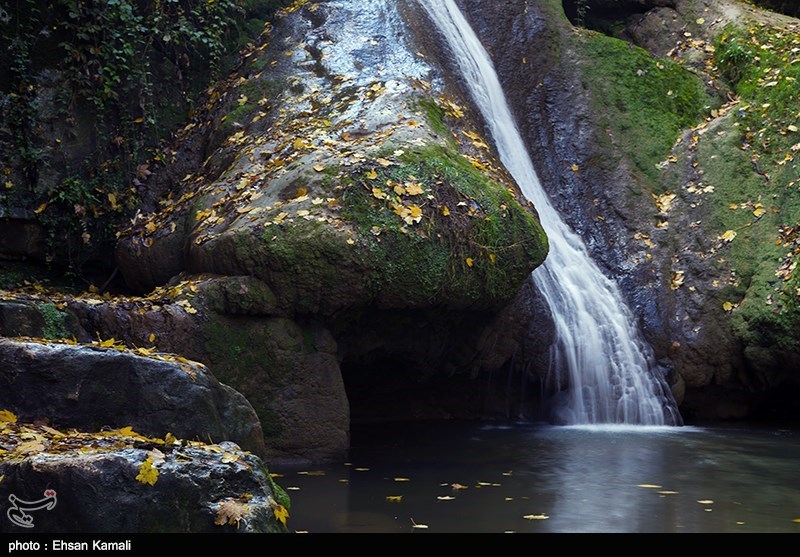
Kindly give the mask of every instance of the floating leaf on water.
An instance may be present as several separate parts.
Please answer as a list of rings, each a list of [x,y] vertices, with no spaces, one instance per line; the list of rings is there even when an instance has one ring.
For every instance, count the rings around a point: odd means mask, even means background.
[[[298,491],[302,488],[295,486],[290,486],[285,488],[287,489],[285,490],[292,491]]]
[[[413,518],[411,518],[412,528],[419,529],[427,529],[428,527],[428,525],[423,524],[419,524],[415,522]]]
[[[437,496],[437,500],[442,501],[446,501],[453,500],[456,498],[452,496]]]
[[[395,477],[394,480],[396,482],[406,482],[410,481],[410,479],[405,477]]]
[[[662,495],[667,495],[678,494],[678,492],[677,491],[663,490],[657,492]]]
[[[391,496],[386,496],[386,500],[390,502],[401,502],[403,497],[402,495],[389,495]]]
[[[370,470],[369,468],[363,467],[358,467],[353,470],[361,472]]]
[[[715,502],[712,500],[699,500],[697,501],[699,504],[708,505],[712,504]]]
[[[639,484],[636,486],[642,488],[657,489],[661,489],[662,487],[661,485],[649,484]]]
[[[549,519],[549,516],[545,514],[540,514],[536,515],[530,514],[532,515],[525,515],[523,518],[527,520],[544,520]]]

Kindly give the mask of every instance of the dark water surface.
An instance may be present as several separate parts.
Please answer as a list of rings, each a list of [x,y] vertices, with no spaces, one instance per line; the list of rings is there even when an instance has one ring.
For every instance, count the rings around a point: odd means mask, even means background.
[[[772,429],[631,427],[565,427],[525,424],[503,427],[474,424],[440,424],[385,428],[355,432],[348,462],[324,468],[274,468],[277,482],[292,496],[289,530],[313,533],[677,533],[729,533],[733,532],[800,533],[800,431]]]

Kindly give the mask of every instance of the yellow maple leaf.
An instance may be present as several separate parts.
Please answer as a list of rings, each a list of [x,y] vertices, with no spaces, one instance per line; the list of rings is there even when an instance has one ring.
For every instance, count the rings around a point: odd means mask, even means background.
[[[273,505],[273,511],[275,518],[279,521],[286,527],[287,519],[289,514],[287,509],[281,505],[277,503]]]
[[[143,484],[155,485],[158,479],[159,473],[156,467],[153,466],[152,458],[147,458],[139,467],[139,472],[135,479]]]
[[[443,206],[441,209],[442,215],[445,216],[449,216],[451,213],[448,207],[447,206]]]
[[[380,165],[385,167],[390,166],[393,164],[392,162],[384,158],[379,158],[375,160],[380,164]]]
[[[733,240],[736,236],[737,235],[736,231],[732,230],[728,230],[720,236],[720,238],[729,242]]]
[[[732,303],[729,301],[725,301],[723,304],[723,310],[727,312],[732,311],[736,306]]]
[[[573,164],[571,167],[571,170],[574,172],[579,172],[580,169],[578,165],[577,164]]]
[[[45,210],[47,206],[47,203],[43,203],[36,209],[34,211],[35,214],[39,214]]]
[[[367,179],[373,180],[377,178],[377,172],[373,169],[370,170],[370,171],[365,174],[367,175],[365,175]]]
[[[151,233],[155,232],[156,228],[157,228],[154,222],[150,221],[146,223],[145,227],[146,231]]]
[[[326,169],[325,165],[321,164],[317,164],[313,166],[313,169],[318,172],[321,172]]]
[[[468,258],[465,259],[465,261],[468,267],[473,267],[474,263],[473,259],[468,257]]]
[[[35,439],[23,442],[16,447],[16,451],[22,454],[32,454],[36,453],[41,452],[45,449],[44,445],[39,441]]]
[[[0,422],[11,423],[16,423],[17,419],[15,414],[7,410],[0,410]]]
[[[753,215],[757,218],[759,218],[764,215],[767,211],[762,207],[758,207],[753,211]]]
[[[250,511],[250,507],[233,499],[229,499],[221,503],[216,515],[215,522],[216,525],[236,525],[238,529],[240,521],[249,515]]]
[[[415,183],[405,183],[405,189],[407,194],[413,196],[420,195],[424,193],[423,188],[419,184]]]
[[[155,341],[155,337],[156,338],[154,333],[151,333],[148,339],[150,343],[153,343]]]
[[[385,199],[387,196],[385,192],[382,189],[378,188],[372,188],[372,192],[373,196],[377,199]]]

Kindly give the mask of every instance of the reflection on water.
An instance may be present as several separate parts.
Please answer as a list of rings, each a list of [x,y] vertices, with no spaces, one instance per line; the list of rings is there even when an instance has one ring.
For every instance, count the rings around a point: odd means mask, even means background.
[[[395,431],[377,430],[355,434],[349,462],[322,469],[276,469],[278,482],[292,496],[290,530],[313,532],[558,532],[562,533],[597,532],[632,533],[657,532],[800,532],[800,484],[797,465],[800,460],[800,434],[786,430],[762,430],[649,427],[560,427],[527,424],[502,427],[456,424],[438,424]],[[428,528],[412,528],[415,523]]]

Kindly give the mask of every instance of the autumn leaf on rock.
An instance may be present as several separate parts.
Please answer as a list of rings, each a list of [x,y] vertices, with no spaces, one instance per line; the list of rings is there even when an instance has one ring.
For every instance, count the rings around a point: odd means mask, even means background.
[[[135,479],[143,484],[148,484],[152,486],[157,482],[159,474],[158,470],[153,465],[152,458],[147,458],[139,467],[139,472]]]
[[[0,410],[0,423],[4,422],[7,423],[16,423],[17,419],[15,414],[7,410]]]
[[[423,188],[419,184],[415,183],[406,183],[405,186],[406,193],[411,196],[422,195],[424,192]]]
[[[289,518],[289,513],[287,509],[283,506],[275,502],[272,506],[274,517],[279,521],[286,527],[287,521],[288,516]]]
[[[220,508],[218,509],[214,523],[219,526],[228,525],[236,525],[238,529],[240,521],[248,516],[250,512],[249,506],[232,499],[228,499],[220,504]]]
[[[22,443],[16,447],[16,451],[24,455],[28,454],[32,454],[41,452],[45,449],[44,445],[40,442],[36,440],[31,440]]]

